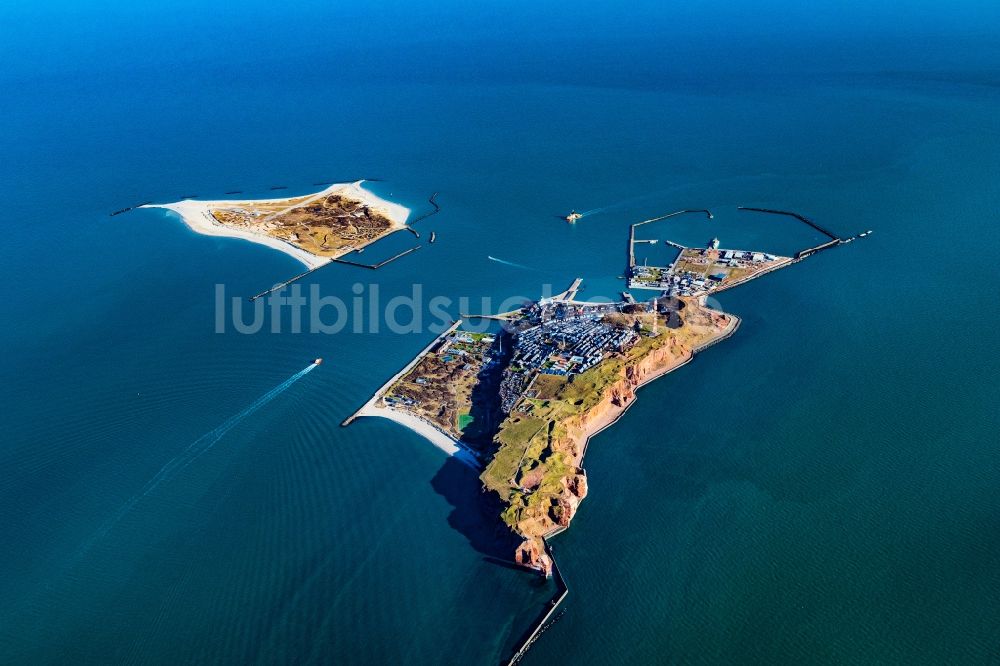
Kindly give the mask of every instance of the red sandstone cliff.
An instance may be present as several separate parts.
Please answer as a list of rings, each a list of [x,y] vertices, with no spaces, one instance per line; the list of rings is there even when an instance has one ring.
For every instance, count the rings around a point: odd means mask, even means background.
[[[544,550],[542,539],[561,529],[568,527],[580,503],[587,495],[587,478],[581,464],[589,438],[615,421],[633,402],[638,387],[684,364],[693,357],[692,350],[671,337],[664,345],[650,351],[640,359],[626,362],[620,370],[618,379],[604,388],[599,402],[593,407],[562,422],[564,435],[552,439],[552,450],[567,453],[575,466],[572,472],[564,478],[559,491],[550,497],[547,506],[521,516],[516,529],[525,539],[518,550],[516,561],[548,576],[551,571],[551,563]],[[729,315],[704,310],[700,314],[704,317],[707,331],[702,343],[706,343],[732,332],[734,323]]]

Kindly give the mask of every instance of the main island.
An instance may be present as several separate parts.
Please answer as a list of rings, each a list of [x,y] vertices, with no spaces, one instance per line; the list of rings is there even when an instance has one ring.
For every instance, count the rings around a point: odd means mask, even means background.
[[[740,207],[740,210],[794,218],[826,237],[823,241],[787,257],[759,251],[721,249],[719,238],[712,238],[704,248],[687,247],[671,240],[661,241],[678,252],[668,266],[637,264],[636,244],[660,244],[660,240],[635,238],[638,227],[682,214],[712,215],[708,210],[684,210],[630,225],[626,282],[628,289],[656,293],[644,301],[625,290],[619,303],[576,300],[583,280],[577,278],[564,293],[527,303],[517,310],[497,314],[463,315],[382,386],[359,410],[342,423],[345,427],[361,416],[383,416],[414,430],[445,451],[478,470],[483,489],[499,498],[499,518],[516,538],[511,557],[519,565],[556,578],[557,592],[519,642],[508,664],[516,664],[539,635],[559,617],[553,615],[568,592],[547,539],[568,527],[587,493],[588,479],[583,463],[590,437],[615,423],[636,400],[636,389],[690,362],[700,352],[736,333],[741,318],[709,306],[709,297],[848,242],[801,215],[785,211]],[[474,317],[498,323],[491,332],[466,328],[464,320]]]
[[[523,540],[512,556],[517,563],[550,576],[553,566],[543,540],[568,526],[587,491],[587,476],[582,464],[589,438],[615,421],[631,405],[640,386],[688,362],[699,351],[731,335],[739,325],[738,317],[708,308],[700,297],[656,298],[646,302],[594,303],[574,300],[571,295],[580,284],[578,279],[567,293],[528,304],[516,311],[489,316],[504,324],[494,333],[466,331],[460,318],[390,380],[344,425],[361,416],[382,416],[416,430],[441,449],[480,469],[483,485],[503,500],[502,521]]]
[[[465,329],[460,318],[393,376],[343,425],[361,416],[382,416],[417,431],[441,449],[478,468],[483,486],[502,500],[501,520],[520,539],[513,560],[549,576],[555,567],[545,540],[568,526],[587,493],[588,480],[583,464],[589,438],[615,422],[635,400],[637,388],[691,361],[697,353],[731,336],[741,323],[737,316],[708,307],[708,296],[794,264],[825,249],[850,241],[840,238],[798,214],[767,209],[740,209],[795,218],[827,236],[827,241],[789,257],[754,251],[721,249],[717,237],[702,248],[687,247],[669,240],[663,242],[678,252],[668,267],[636,263],[635,245],[662,241],[636,238],[638,227],[681,214],[704,214],[713,219],[709,210],[685,210],[630,225],[626,282],[630,289],[657,292],[651,299],[638,300],[627,290],[618,303],[576,300],[582,280],[578,279],[564,292],[505,313],[474,316],[500,323],[490,334]]]

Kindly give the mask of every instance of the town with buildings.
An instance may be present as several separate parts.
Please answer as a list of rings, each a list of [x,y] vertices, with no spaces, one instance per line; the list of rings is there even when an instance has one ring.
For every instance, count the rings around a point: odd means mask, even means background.
[[[582,373],[597,365],[608,355],[627,351],[639,341],[641,326],[614,320],[623,310],[652,313],[656,300],[645,303],[587,303],[552,297],[528,304],[518,311],[507,313],[507,329],[497,334],[473,333],[456,328],[436,341],[411,368],[396,380],[380,397],[383,407],[408,412],[431,424],[456,440],[468,439],[467,427],[484,414],[507,414],[515,407],[537,375],[565,376]],[[496,404],[485,407],[473,404],[473,388],[495,384]]]
[[[630,328],[617,328],[603,321],[600,313],[594,313],[545,323],[518,334],[516,350],[512,364],[526,371],[538,370],[545,374],[564,375],[583,372],[600,362],[606,353],[614,351],[622,352],[636,342],[638,334]]]

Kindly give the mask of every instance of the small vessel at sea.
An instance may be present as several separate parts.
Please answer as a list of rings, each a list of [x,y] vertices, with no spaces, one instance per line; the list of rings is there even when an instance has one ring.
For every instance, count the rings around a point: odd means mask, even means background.
[[[313,364],[316,365],[321,365],[323,362],[323,358],[315,358]]]
[[[574,210],[573,210],[567,215],[563,218],[569,223],[573,223],[582,217],[582,214]]]
[[[432,231],[429,238],[429,243],[434,243],[436,239],[436,232]]]

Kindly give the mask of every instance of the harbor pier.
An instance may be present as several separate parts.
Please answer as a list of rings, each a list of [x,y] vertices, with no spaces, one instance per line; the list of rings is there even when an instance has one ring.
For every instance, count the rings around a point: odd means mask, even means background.
[[[531,646],[544,631],[554,622],[553,618],[559,606],[565,599],[569,592],[569,589],[554,557],[551,546],[548,541],[543,539],[545,550],[553,565],[553,577],[556,584],[556,592],[541,612],[539,616],[531,625],[520,642],[516,651],[506,663],[507,666],[513,666],[520,662]]]
[[[804,259],[816,253],[842,243],[841,239],[833,239],[819,245],[802,250],[796,253],[795,258],[796,261]]]

